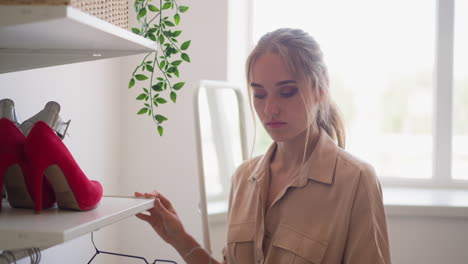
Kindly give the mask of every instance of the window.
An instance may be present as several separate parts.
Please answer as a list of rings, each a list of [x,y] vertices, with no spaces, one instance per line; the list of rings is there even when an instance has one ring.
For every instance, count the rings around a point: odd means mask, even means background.
[[[450,160],[446,163],[445,147],[452,139],[450,134],[445,133],[444,120],[452,120],[451,112],[443,110],[452,108],[451,100],[439,99],[451,94],[451,73],[443,64],[451,61],[453,56],[447,59],[452,50],[450,45],[453,41],[453,1],[401,0],[374,1],[368,0],[345,1],[291,0],[287,2],[276,0],[254,0],[252,16],[252,39],[254,43],[266,32],[282,27],[301,28],[310,33],[321,45],[329,70],[331,82],[331,94],[344,114],[347,130],[347,150],[373,164],[379,175],[385,181],[425,184],[453,184],[452,179],[467,179],[468,162],[468,139],[468,54],[466,50],[468,43],[468,35],[463,25],[468,25],[467,1],[457,0],[455,35],[454,97],[453,164],[453,177],[450,176]],[[256,153],[265,152],[266,143],[256,146]],[[262,138],[263,131],[257,135],[257,142],[266,142]]]
[[[468,70],[468,33],[465,26],[468,25],[468,1],[464,0],[459,0],[455,2],[455,15],[454,68],[454,85],[453,108],[454,125],[453,136],[453,178],[459,180],[468,180]]]

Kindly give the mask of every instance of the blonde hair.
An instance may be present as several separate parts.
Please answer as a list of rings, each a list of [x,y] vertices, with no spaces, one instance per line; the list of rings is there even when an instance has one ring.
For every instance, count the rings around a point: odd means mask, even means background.
[[[316,131],[320,128],[324,129],[328,135],[336,141],[339,147],[345,148],[345,131],[343,118],[337,106],[330,97],[329,90],[329,80],[328,71],[323,59],[323,54],[318,43],[307,33],[299,29],[282,28],[268,33],[261,37],[256,46],[247,58],[246,67],[247,86],[249,87],[249,101],[252,102],[251,89],[250,85],[252,78],[252,68],[257,58],[266,53],[270,52],[279,55],[283,60],[289,72],[308,81],[311,85],[312,93],[316,98],[320,98],[319,103],[315,105],[316,109],[310,109],[314,115],[308,115],[310,124],[308,127]],[[306,133],[309,135],[309,128]],[[305,102],[303,93],[301,94]]]

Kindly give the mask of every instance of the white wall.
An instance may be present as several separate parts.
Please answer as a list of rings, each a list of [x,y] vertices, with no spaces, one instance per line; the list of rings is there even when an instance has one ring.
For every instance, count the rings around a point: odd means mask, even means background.
[[[468,263],[468,219],[459,217],[452,218],[444,217],[397,216],[388,216],[388,224],[392,258],[394,264],[412,264],[416,263],[433,264],[464,264]]]

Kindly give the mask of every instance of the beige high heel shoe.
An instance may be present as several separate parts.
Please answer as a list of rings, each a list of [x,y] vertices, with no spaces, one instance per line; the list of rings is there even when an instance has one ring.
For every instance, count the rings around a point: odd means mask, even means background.
[[[6,98],[1,100],[0,101],[0,118],[6,118],[8,119],[18,127],[20,127],[21,122],[16,112],[14,102],[10,99]]]
[[[68,122],[63,121],[59,115],[60,110],[60,106],[57,102],[53,101],[49,101],[41,111],[32,117],[24,121],[21,125],[21,129],[26,137],[33,127],[38,121],[42,121],[49,125],[56,133],[62,141],[66,134],[71,121],[71,120],[66,121]]]

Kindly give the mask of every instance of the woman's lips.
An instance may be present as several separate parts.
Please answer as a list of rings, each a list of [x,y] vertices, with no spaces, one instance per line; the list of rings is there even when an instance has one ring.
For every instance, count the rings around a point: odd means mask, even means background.
[[[270,128],[279,128],[284,126],[288,123],[284,122],[278,121],[269,121],[271,122],[267,122],[266,125]]]

